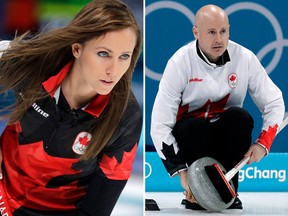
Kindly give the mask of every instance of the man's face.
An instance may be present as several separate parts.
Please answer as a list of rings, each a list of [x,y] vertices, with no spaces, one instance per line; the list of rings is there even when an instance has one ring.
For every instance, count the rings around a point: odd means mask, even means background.
[[[196,39],[198,39],[199,46],[202,51],[210,61],[215,63],[224,52],[226,49],[228,44],[229,38],[229,26],[228,21],[225,16],[223,16],[220,14],[216,16],[207,15],[203,15],[203,16],[200,21],[198,26],[193,28],[193,32]]]

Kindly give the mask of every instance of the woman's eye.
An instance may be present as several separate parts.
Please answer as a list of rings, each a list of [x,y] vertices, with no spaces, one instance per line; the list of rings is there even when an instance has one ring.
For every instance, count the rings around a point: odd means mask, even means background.
[[[125,60],[129,59],[130,55],[126,54],[124,54],[119,57],[124,60]]]
[[[108,52],[102,51],[101,51],[97,53],[100,57],[109,57],[109,56]]]

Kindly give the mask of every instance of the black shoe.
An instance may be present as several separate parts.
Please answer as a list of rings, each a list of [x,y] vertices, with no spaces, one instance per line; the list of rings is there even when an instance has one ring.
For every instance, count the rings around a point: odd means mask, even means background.
[[[231,205],[232,206],[230,206],[226,209],[243,209],[242,203],[240,199],[237,197],[239,196],[237,196],[234,201]]]
[[[197,203],[193,203],[185,199],[183,199],[181,203],[183,205],[185,205],[185,209],[198,210],[206,210]]]
[[[184,204],[186,209],[199,210],[206,210],[197,203],[192,203],[185,199],[183,199],[181,203],[183,206]],[[240,199],[237,196],[234,201],[227,209],[243,209],[242,203]]]
[[[145,211],[160,211],[160,210],[157,203],[154,199],[145,199]]]

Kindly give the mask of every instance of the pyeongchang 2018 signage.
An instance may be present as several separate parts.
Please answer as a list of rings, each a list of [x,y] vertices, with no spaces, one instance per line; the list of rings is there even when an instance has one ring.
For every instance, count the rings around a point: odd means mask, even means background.
[[[239,172],[239,192],[277,192],[281,191],[284,192],[288,192],[288,177],[287,179],[288,171],[288,153],[272,153],[262,159],[260,163],[254,163],[250,165],[245,165]],[[171,178],[169,177],[165,168],[162,162],[156,152],[146,152],[145,171],[145,186],[147,192],[175,192],[184,191],[180,184],[179,176]]]
[[[288,87],[287,83],[288,77],[288,64],[287,60],[288,52],[288,31],[287,12],[288,4],[287,0],[269,0],[239,1],[235,0],[225,1],[221,0],[201,1],[182,0],[164,1],[146,0],[145,37],[145,73],[146,77],[145,82],[146,87],[145,92],[146,140],[146,145],[153,145],[150,135],[151,113],[160,80],[168,59],[182,46],[194,40],[192,29],[196,12],[201,7],[207,4],[214,4],[219,6],[225,10],[228,15],[230,24],[230,39],[244,46],[254,52],[257,56],[273,81],[282,91],[286,107],[288,107]],[[253,140],[256,140],[260,132],[262,125],[261,114],[248,95],[243,105],[253,116],[255,123],[253,134]],[[271,152],[288,152],[288,126],[278,134],[271,149]],[[252,176],[252,170],[248,170],[246,179]],[[257,170],[253,170],[258,174]]]
[[[265,191],[269,192],[278,191],[288,191],[288,180],[287,176],[288,172],[288,153],[271,153],[266,157],[262,159],[260,163],[254,163],[250,165],[246,165],[239,173],[239,191]]]

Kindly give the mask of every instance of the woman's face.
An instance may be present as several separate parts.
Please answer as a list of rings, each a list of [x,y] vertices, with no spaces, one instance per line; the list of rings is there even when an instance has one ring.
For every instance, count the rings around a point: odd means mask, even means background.
[[[133,29],[128,28],[122,30],[110,32],[95,39],[88,41],[83,45],[76,43],[72,45],[72,51],[75,57],[75,61],[74,68],[82,88],[84,84],[86,89],[94,93],[104,95],[109,94],[114,87],[128,69],[130,65],[131,59],[136,42],[136,36]]]

